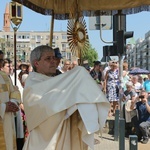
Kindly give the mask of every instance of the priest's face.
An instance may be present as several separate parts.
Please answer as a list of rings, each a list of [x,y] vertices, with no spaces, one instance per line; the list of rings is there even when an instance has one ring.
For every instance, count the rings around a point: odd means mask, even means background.
[[[11,71],[10,64],[9,63],[5,63],[4,67],[1,68],[2,72],[3,71],[8,75],[10,75],[10,69]]]
[[[39,61],[35,61],[36,71],[39,73],[46,74],[44,75],[50,76],[56,73],[56,69],[57,67],[55,57],[55,55],[53,51],[49,52],[51,51],[46,51],[48,52],[43,52],[43,53],[40,60]]]

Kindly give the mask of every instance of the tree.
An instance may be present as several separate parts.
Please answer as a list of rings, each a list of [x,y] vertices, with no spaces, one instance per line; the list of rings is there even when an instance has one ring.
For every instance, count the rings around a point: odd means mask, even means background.
[[[3,38],[0,38],[0,50],[2,50],[5,54],[5,47],[4,49],[5,41]]]
[[[96,50],[94,49],[96,48],[92,48],[92,47],[90,44],[88,49],[82,57],[82,61],[88,60],[88,64],[91,66],[93,66],[93,61],[97,60],[98,58],[98,54]]]

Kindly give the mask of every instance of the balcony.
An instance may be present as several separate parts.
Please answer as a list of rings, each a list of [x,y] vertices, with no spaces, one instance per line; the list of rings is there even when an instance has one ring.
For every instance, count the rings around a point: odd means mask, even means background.
[[[29,43],[30,41],[30,39],[17,39],[17,42],[19,42],[22,43],[20,42],[25,43]]]
[[[40,39],[36,39],[36,43],[41,43],[41,40]]]

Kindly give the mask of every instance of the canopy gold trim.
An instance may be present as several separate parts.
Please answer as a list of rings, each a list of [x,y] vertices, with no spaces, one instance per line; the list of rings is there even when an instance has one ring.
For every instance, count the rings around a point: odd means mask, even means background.
[[[31,9],[36,12],[46,15],[52,15],[52,9],[54,12],[54,18],[59,20],[68,19],[69,17],[69,13],[70,9],[72,6],[72,4],[76,2],[79,8],[82,12],[84,16],[88,16],[105,15],[113,15],[117,13],[119,11],[117,10],[122,10],[122,13],[125,14],[134,14],[143,11],[150,11],[150,0],[112,0],[114,1],[106,0],[11,0],[17,2]]]

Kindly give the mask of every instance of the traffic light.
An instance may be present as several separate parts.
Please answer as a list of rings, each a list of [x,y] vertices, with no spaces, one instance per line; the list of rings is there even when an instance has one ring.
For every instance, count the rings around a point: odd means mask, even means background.
[[[120,30],[118,31],[117,32],[117,52],[119,56],[119,54],[122,55],[126,53],[126,39],[133,37],[133,33],[135,33],[133,31],[125,32],[124,30]]]
[[[116,14],[114,15],[113,16],[113,41],[117,41],[117,32],[118,30],[122,30],[126,31],[126,15],[124,14],[119,14],[121,15]]]
[[[103,56],[117,56],[118,55],[117,52],[117,48],[114,44],[113,46],[111,45],[109,46],[103,46]]]

